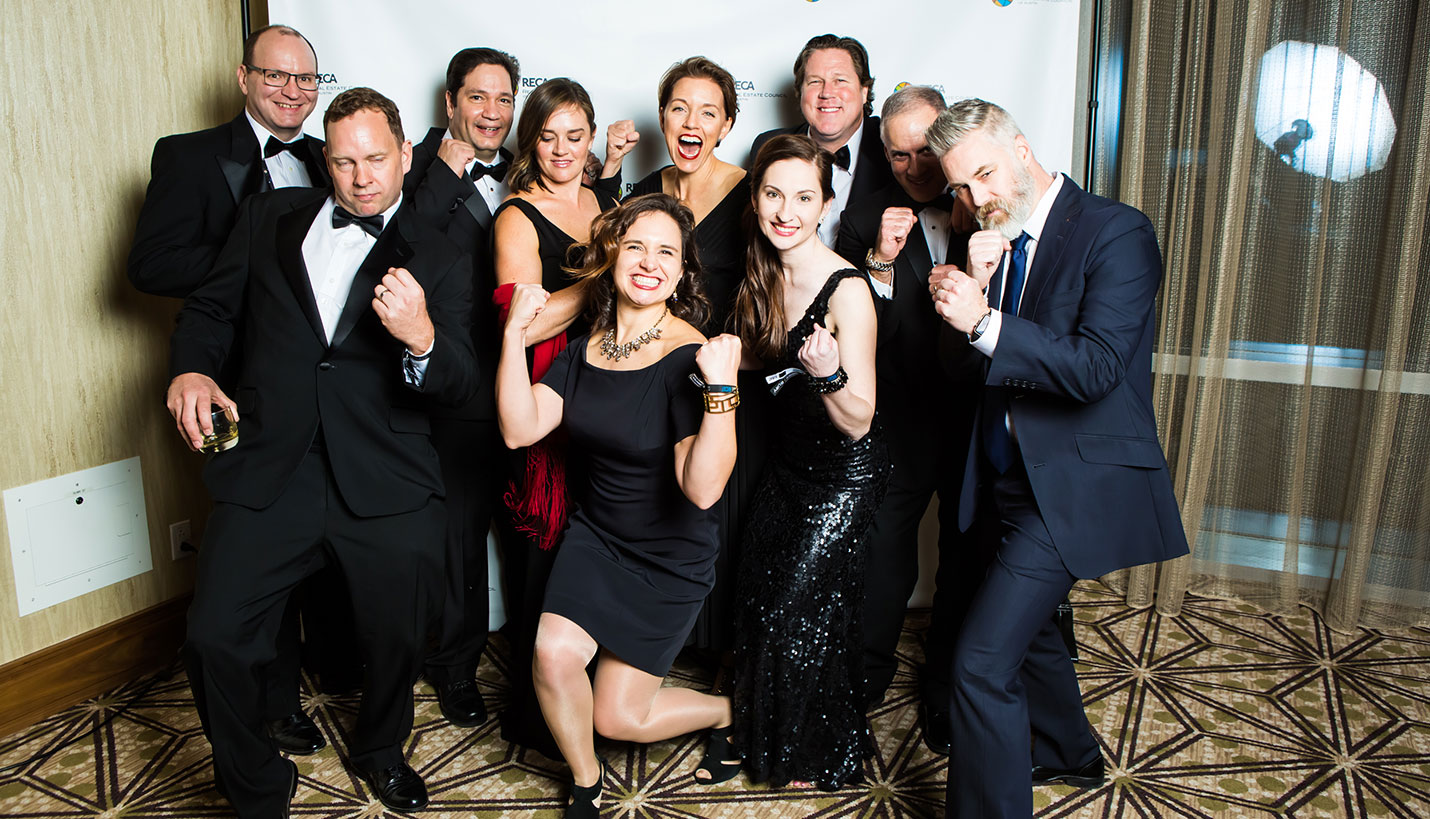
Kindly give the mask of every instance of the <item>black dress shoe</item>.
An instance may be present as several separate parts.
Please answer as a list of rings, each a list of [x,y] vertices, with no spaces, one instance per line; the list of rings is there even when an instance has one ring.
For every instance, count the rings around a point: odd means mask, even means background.
[[[1032,767],[1032,785],[1052,784],[1060,782],[1077,788],[1092,788],[1102,786],[1105,781],[1104,759],[1100,755],[1088,763],[1077,769],[1060,769],[1036,765]]]
[[[475,727],[485,722],[488,718],[487,711],[477,684],[474,679],[460,679],[454,682],[436,685],[440,710],[444,717],[452,723],[461,727]]]
[[[277,720],[270,721],[267,726],[270,735],[282,752],[294,755],[307,755],[317,752],[326,746],[326,741],[318,727],[304,712],[300,711]]]
[[[918,709],[918,716],[919,724],[925,743],[931,751],[937,754],[947,756],[951,751],[951,720],[948,710],[933,708],[921,702]]]
[[[383,805],[392,810],[402,812],[416,811],[426,807],[428,803],[428,795],[425,783],[419,774],[405,763],[365,774],[368,783]]]

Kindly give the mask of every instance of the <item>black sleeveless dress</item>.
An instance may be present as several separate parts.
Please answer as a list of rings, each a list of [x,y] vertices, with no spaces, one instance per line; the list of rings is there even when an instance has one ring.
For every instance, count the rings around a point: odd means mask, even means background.
[[[733,647],[735,613],[740,604],[736,591],[739,545],[746,513],[762,473],[768,428],[766,416],[769,395],[760,374],[742,369],[738,379],[742,400],[736,416],[738,458],[720,502],[720,546],[714,563],[715,583],[689,637],[689,646],[719,652]],[[696,226],[695,239],[703,273],[703,284],[712,312],[702,331],[709,337],[725,332],[740,282],[745,278],[747,246],[744,217],[750,202],[750,180],[746,174]],[[663,167],[634,184],[630,196],[663,192]]]
[[[541,381],[563,397],[563,424],[569,435],[569,460],[576,503],[546,588],[544,611],[561,615],[581,626],[598,644],[632,666],[655,676],[664,676],[684,642],[714,580],[712,563],[717,551],[718,509],[700,509],[683,494],[675,478],[674,444],[698,432],[705,412],[700,389],[689,379],[700,344],[680,346],[652,365],[638,370],[609,370],[593,365],[586,357],[587,338],[573,339]]]
[[[739,578],[736,675],[734,693],[735,740],[752,781],[782,785],[793,779],[811,781],[828,790],[862,779],[862,761],[871,749],[863,712],[862,636],[860,626],[865,535],[884,494],[889,471],[888,457],[877,422],[860,441],[851,440],[832,424],[821,397],[803,374],[790,378],[771,403],[775,427],[765,471],[745,526]],[[852,269],[834,272],[789,335],[784,356],[771,364],[773,371],[800,366],[796,353],[817,323],[824,323],[831,295],[843,279],[864,275]]]

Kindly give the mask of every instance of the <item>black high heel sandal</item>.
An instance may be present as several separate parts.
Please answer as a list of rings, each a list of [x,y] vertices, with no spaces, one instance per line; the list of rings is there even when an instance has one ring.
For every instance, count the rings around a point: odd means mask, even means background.
[[[731,740],[733,731],[733,725],[722,728],[711,728],[707,733],[707,747],[706,752],[693,775],[697,783],[708,785],[721,783],[733,778],[740,772],[743,760]],[[705,773],[705,777],[700,776],[701,771]]]
[[[598,819],[600,809],[596,803],[602,795],[603,789],[603,783],[607,770],[607,764],[603,757],[597,755],[597,759],[600,770],[596,783],[589,786],[579,786],[575,784],[574,774],[571,783],[568,803],[564,815],[566,819]]]

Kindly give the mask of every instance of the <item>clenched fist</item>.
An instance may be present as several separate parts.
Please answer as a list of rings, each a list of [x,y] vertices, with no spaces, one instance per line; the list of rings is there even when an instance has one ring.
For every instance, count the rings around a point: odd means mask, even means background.
[[[425,306],[425,291],[405,268],[390,268],[379,284],[375,286],[372,307],[383,325],[393,337],[404,343],[411,354],[420,355],[430,350],[434,341],[435,331]]]
[[[735,385],[738,377],[738,371],[742,355],[742,343],[738,337],[730,334],[722,334],[710,339],[700,347],[694,360],[706,384],[727,385]]]

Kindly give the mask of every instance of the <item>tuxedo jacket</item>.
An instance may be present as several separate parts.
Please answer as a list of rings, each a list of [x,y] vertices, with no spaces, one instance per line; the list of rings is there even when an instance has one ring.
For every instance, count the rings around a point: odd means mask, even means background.
[[[151,162],[151,178],[140,214],[127,266],[129,279],[137,289],[150,294],[183,298],[188,296],[208,274],[236,221],[239,206],[249,195],[263,191],[264,177],[260,147],[246,116],[242,111],[234,120],[207,130],[165,137],[156,142]],[[323,141],[307,135],[303,138],[312,161],[306,162],[314,188],[327,188],[331,184],[323,157]]]
[[[922,487],[933,484],[950,453],[962,460],[964,440],[960,438],[972,419],[968,394],[977,385],[968,383],[973,374],[964,367],[955,371],[939,359],[938,347],[941,322],[928,293],[928,274],[933,265],[951,263],[966,266],[968,234],[951,234],[946,258],[932,260],[921,226],[915,223],[904,248],[894,260],[892,299],[874,298],[878,322],[876,360],[876,404],[886,435],[895,469],[893,479],[902,485]],[[912,207],[916,204],[896,181],[849,205],[842,216],[836,251],[857,269],[864,270],[867,252],[877,244],[882,213],[889,207]],[[940,419],[942,429],[957,429],[955,448],[948,448],[949,437],[930,440],[933,419]]]
[[[212,271],[180,310],[171,346],[171,375],[194,372],[216,377],[235,341],[236,327],[243,333],[233,394],[240,416],[238,446],[209,459],[204,477],[214,500],[262,510],[274,501],[313,444],[324,447],[342,498],[356,515],[367,517],[413,511],[443,492],[436,453],[429,442],[431,406],[441,403],[455,406],[469,399],[476,385],[476,367],[466,322],[471,310],[470,258],[401,207],[359,267],[330,344],[323,329],[302,252],[302,242],[329,193],[311,189],[284,189],[249,198],[241,207],[236,226]],[[436,336],[421,390],[404,380],[404,345],[388,333],[371,307],[373,290],[390,266],[407,268],[422,287]]]
[[[868,116],[864,120],[859,156],[846,208],[895,181],[885,153],[880,132],[880,117]],[[772,129],[757,136],[752,144],[748,164],[752,168],[754,160],[763,144],[774,136],[785,134],[807,135],[808,129],[807,123],[791,127]]]
[[[1162,260],[1152,226],[1144,214],[1129,206],[1084,192],[1066,177],[1043,229],[1017,315],[1004,315],[995,354],[983,362],[983,390],[1000,390],[1006,395],[1021,457],[1041,516],[1066,567],[1076,577],[1095,577],[1120,568],[1187,555],[1188,547],[1154,418],[1151,385],[1155,300],[1162,278]],[[960,525],[966,528],[972,521],[982,438],[975,423],[960,506]],[[1003,269],[990,282],[989,293],[1000,293]]]
[[[470,420],[496,421],[494,381],[501,340],[498,312],[491,298],[496,286],[491,241],[492,211],[469,177],[456,175],[437,154],[446,129],[433,126],[421,142],[414,146],[412,165],[404,181],[404,194],[411,203],[415,215],[445,235],[460,249],[470,255],[473,299],[470,321],[472,339],[482,379],[478,392],[470,401],[455,409],[439,409],[436,414]],[[501,149],[500,160],[510,162],[512,157],[506,149]]]

